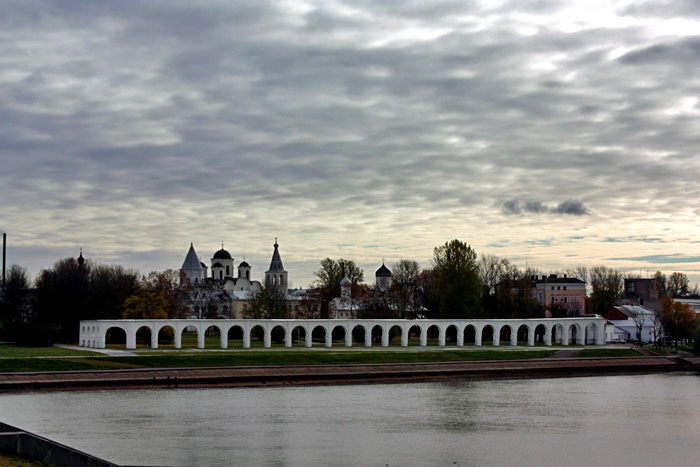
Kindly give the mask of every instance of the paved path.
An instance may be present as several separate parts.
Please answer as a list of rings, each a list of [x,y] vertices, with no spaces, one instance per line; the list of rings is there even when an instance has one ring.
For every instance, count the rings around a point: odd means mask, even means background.
[[[502,379],[517,378],[655,373],[674,371],[700,371],[700,356],[681,360],[662,357],[642,357],[543,359],[500,361],[448,362],[397,364],[248,366],[205,368],[157,368],[122,370],[95,370],[87,371],[0,373],[0,391],[92,389],[222,386],[226,387],[307,384],[379,383],[417,381]]]
[[[83,351],[90,351],[110,356],[135,356],[136,354],[132,352],[126,350],[116,349],[109,349],[89,348],[69,345],[61,344],[54,344],[55,347],[59,347],[67,349]]]

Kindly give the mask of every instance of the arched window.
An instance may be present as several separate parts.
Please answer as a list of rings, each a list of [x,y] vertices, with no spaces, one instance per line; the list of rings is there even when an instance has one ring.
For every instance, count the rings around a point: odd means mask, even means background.
[[[226,271],[225,271],[227,276],[231,275],[230,274],[230,270],[228,264],[226,267]]]

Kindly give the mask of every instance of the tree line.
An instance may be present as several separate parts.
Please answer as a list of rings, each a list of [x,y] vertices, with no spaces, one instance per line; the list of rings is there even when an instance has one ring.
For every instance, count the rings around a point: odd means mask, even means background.
[[[316,279],[305,292],[293,314],[297,318],[328,318],[330,302],[341,295],[341,282],[346,276],[351,282],[352,305],[360,318],[426,318],[441,319],[518,318],[523,319],[543,317],[548,310],[553,317],[568,313],[557,304],[541,304],[532,293],[533,277],[543,276],[542,271],[529,267],[519,268],[507,259],[490,254],[478,255],[467,243],[454,239],[434,248],[429,267],[423,268],[413,259],[401,259],[393,264],[390,285],[386,287],[364,284],[364,272],[351,260],[325,258],[314,273]],[[78,338],[78,322],[87,319],[156,319],[188,316],[209,317],[211,309],[218,309],[221,298],[202,289],[199,294],[179,288],[179,273],[173,269],[144,275],[117,265],[107,265],[67,258],[56,262],[52,268],[42,270],[32,284],[25,268],[13,264],[0,291],[0,338],[25,341],[75,342]],[[603,265],[591,267],[579,266],[556,273],[579,279],[588,285],[586,308],[589,313],[603,314],[614,306],[615,300],[624,297],[624,274]],[[285,318],[290,316],[285,290],[264,284],[262,290],[249,294],[245,318]],[[697,292],[697,285],[691,288],[686,274],[675,272],[668,276],[657,270],[653,277],[659,297],[675,298]],[[694,330],[688,312],[673,310],[671,304],[663,327],[684,327],[686,335]]]
[[[25,268],[17,265],[10,265],[5,282],[0,289],[0,338],[26,345],[49,345],[55,342],[77,342],[79,335],[79,321],[89,319],[166,318],[179,316],[183,308],[183,303],[176,291],[179,281],[179,273],[175,271],[152,272],[144,276],[133,270],[117,265],[98,264],[89,260],[79,261],[74,258],[67,258],[57,261],[52,268],[41,270],[35,279],[33,286]]]

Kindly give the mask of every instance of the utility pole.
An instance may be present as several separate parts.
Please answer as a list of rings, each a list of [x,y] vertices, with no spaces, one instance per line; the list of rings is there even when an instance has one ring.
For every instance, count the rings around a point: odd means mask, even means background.
[[[3,233],[3,250],[2,271],[2,281],[3,285],[5,284],[6,280],[6,233]]]

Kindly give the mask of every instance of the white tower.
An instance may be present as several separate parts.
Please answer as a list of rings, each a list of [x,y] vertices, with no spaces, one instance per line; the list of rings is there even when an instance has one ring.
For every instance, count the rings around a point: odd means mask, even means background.
[[[278,249],[277,237],[274,244],[274,250],[269,270],[265,272],[265,281],[266,285],[270,285],[278,287],[280,291],[286,294],[288,285],[288,273],[284,270],[281,258]]]

